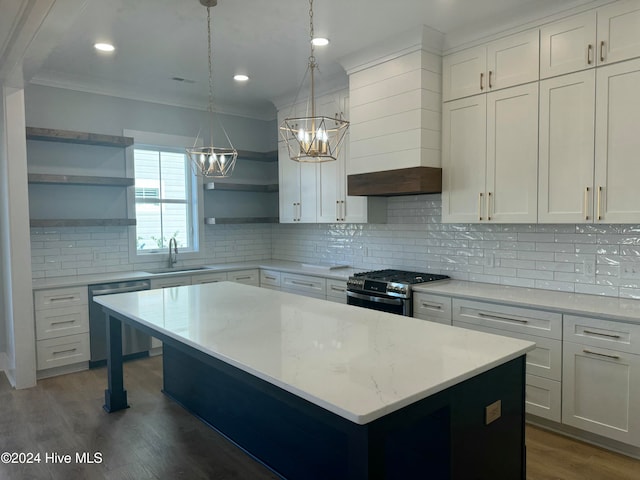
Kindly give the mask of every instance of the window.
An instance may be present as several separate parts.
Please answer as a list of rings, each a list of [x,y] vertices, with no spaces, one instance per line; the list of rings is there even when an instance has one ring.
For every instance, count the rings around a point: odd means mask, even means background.
[[[136,238],[136,249],[138,253],[166,253],[170,238],[175,238],[181,251],[198,251],[198,240],[197,223],[194,219],[194,211],[197,212],[197,197],[194,193],[194,177],[184,150],[174,149],[166,147],[153,147],[141,146],[134,149]]]

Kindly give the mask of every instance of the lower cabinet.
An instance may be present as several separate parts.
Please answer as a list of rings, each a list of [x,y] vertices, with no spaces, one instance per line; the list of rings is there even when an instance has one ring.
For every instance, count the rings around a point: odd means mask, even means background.
[[[86,368],[90,357],[89,336],[88,301],[87,286],[78,286],[34,291],[35,330],[36,334],[36,364],[39,378]]]
[[[322,299],[326,299],[326,280],[325,278],[306,275],[292,274],[293,273],[282,272],[281,277],[281,289],[284,291],[301,295]]]
[[[333,302],[347,304],[346,288],[347,289],[347,280],[326,279],[326,299]]]
[[[431,321],[448,325],[452,325],[452,301],[450,297],[439,295],[417,292],[413,297],[413,316],[424,320]]]
[[[535,342],[537,347],[526,355],[526,412],[557,422],[561,422],[562,406],[562,314],[467,300],[453,299],[453,325],[494,334]]]
[[[247,285],[260,286],[260,275],[258,269],[249,269],[247,270],[241,270],[237,271],[227,272],[227,280],[232,282],[245,284]]]
[[[564,329],[565,338],[563,358],[563,403],[562,422],[566,424],[640,448],[640,325],[620,323],[585,317],[572,316],[566,315]]]
[[[281,290],[281,272],[273,270],[266,270],[260,269],[260,287],[265,288],[277,290]]]

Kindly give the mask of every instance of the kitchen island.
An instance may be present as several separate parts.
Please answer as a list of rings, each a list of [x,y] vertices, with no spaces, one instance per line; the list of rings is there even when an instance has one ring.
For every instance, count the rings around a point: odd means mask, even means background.
[[[315,299],[238,284],[223,282],[105,296],[98,299],[108,316],[108,384],[104,408],[111,413],[128,407],[122,367],[121,324],[126,323],[163,340],[163,392],[282,476],[289,479],[457,478],[525,479],[524,420],[524,355],[534,347],[533,343]]]

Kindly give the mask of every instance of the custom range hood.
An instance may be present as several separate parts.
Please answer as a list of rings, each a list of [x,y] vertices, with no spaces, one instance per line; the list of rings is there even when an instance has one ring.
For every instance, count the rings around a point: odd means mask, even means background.
[[[442,33],[423,26],[382,42],[378,45],[340,60],[349,77],[350,152],[347,167],[347,191],[350,196],[390,196],[441,193],[442,187],[441,150],[441,111]]]

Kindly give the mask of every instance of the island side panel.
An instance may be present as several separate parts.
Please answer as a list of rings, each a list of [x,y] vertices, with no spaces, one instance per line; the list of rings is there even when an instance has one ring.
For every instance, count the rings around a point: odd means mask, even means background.
[[[107,367],[108,387],[105,391],[105,399],[104,410],[110,413],[128,408],[127,393],[124,388],[122,342],[122,321],[105,310],[106,319],[107,343]]]
[[[401,409],[366,425],[358,425],[236,368],[182,344],[170,342],[164,344],[164,392],[283,477],[291,479],[404,479],[408,478],[453,479],[484,478],[512,480],[523,477],[524,445],[524,359],[513,361]],[[502,398],[505,415],[488,426],[480,426],[463,420],[455,421],[451,414],[462,417],[468,407],[475,422],[484,413],[488,398]],[[490,442],[482,451],[492,455],[475,464],[462,459],[468,449],[476,448],[481,442]],[[517,457],[505,467],[503,452],[490,450],[494,444],[512,445]]]

